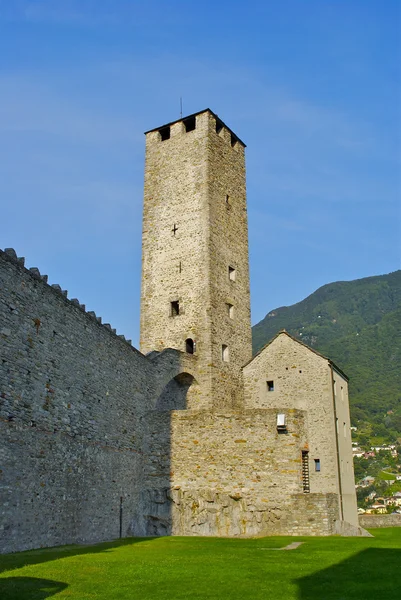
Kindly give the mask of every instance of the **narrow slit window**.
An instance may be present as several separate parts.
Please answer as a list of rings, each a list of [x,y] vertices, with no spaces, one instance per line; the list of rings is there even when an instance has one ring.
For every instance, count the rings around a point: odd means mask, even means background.
[[[273,392],[274,390],[274,381],[272,380],[268,381],[267,382],[267,391],[269,392]]]
[[[180,313],[180,307],[178,299],[177,301],[173,301],[170,303],[171,313],[170,313],[172,317],[175,317],[179,315]]]
[[[302,476],[303,492],[305,493],[309,493],[310,491],[309,470],[309,452],[307,451],[302,451]]]
[[[168,126],[169,127],[164,127],[159,130],[161,141],[164,141],[170,139],[170,127]]]
[[[231,146],[234,147],[236,146],[238,140],[237,139],[234,134],[231,134]]]
[[[315,467],[315,471],[320,473],[321,469],[320,459],[314,459]]]
[[[229,360],[229,351],[228,346],[223,344],[222,347],[222,359],[224,362],[228,362]]]
[[[189,118],[188,118],[183,121],[185,128],[186,133],[195,130],[196,126],[196,117],[194,116]]]
[[[230,266],[229,265],[228,270],[229,280],[231,281],[235,281],[236,279],[236,271],[234,267]]]
[[[229,195],[227,194],[226,193],[225,200],[226,206],[229,207],[231,206],[231,199]]]
[[[195,350],[195,343],[193,339],[189,338],[187,338],[185,342],[185,348],[187,353],[190,354],[194,354]]]
[[[227,315],[228,313],[229,318],[233,319],[234,317],[234,306],[232,304],[228,303],[226,305],[227,311]]]
[[[223,128],[223,123],[218,119],[216,119],[216,131],[217,135],[218,133],[219,135]]]

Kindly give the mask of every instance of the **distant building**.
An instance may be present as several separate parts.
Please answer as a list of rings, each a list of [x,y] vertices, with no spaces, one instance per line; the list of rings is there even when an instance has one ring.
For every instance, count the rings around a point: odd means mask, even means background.
[[[367,476],[358,482],[358,484],[362,487],[367,487],[373,484],[375,480],[375,478],[370,476]]]

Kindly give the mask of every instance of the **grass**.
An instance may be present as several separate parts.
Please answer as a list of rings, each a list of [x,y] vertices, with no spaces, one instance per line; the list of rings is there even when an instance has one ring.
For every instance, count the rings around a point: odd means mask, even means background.
[[[381,470],[378,475],[379,479],[386,480],[396,480],[396,477],[398,473],[392,473],[387,471]]]
[[[73,546],[25,552],[0,556],[0,600],[43,600],[47,598],[78,600],[174,600],[185,599],[274,600],[399,600],[401,587],[401,528],[373,529],[374,538],[307,538],[281,537],[241,539],[175,537],[132,539],[92,546]],[[296,550],[281,551],[277,549],[295,541],[304,541]]]

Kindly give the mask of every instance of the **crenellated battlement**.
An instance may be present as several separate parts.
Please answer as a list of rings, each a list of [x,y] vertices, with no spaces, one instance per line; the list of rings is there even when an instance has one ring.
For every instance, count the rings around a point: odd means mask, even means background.
[[[25,258],[18,256],[14,248],[6,248],[3,250],[0,249],[0,257],[2,256],[6,259],[15,264],[20,268],[21,268],[33,278],[44,283],[48,288],[60,296],[61,296],[71,305],[79,309],[91,319],[96,321],[97,323],[133,348],[131,339],[126,339],[123,334],[117,334],[117,331],[108,323],[102,323],[102,317],[97,316],[95,312],[86,310],[86,305],[81,303],[77,298],[68,298],[68,291],[63,289],[59,284],[48,284],[48,275],[43,275],[37,267],[33,267],[27,268],[25,265]]]
[[[208,108],[198,112],[150,130],[146,131],[145,135],[150,139],[157,142],[164,142],[184,135],[194,131],[198,128],[206,125],[210,127],[214,134],[221,138],[234,149],[245,149],[246,145],[218,116],[218,115]]]

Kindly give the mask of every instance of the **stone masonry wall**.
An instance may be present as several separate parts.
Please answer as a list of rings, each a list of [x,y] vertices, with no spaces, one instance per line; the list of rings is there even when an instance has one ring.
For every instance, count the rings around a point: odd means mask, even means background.
[[[217,135],[215,116],[209,113],[208,158],[208,191],[210,230],[209,237],[211,317],[212,338],[213,402],[215,408],[235,409],[243,406],[243,393],[241,377],[241,368],[252,356],[248,243],[245,166],[245,148],[241,142],[235,140],[229,130],[223,127]],[[222,361],[222,344],[228,345],[229,362]],[[228,267],[235,268],[235,279],[230,281]],[[228,305],[232,306],[232,317],[228,312]]]
[[[285,332],[281,333],[243,368],[245,404],[248,408],[261,406],[275,408],[279,411],[292,406],[306,411],[308,439],[307,445],[310,477],[310,489],[312,493],[335,493],[340,495],[342,499],[339,517],[353,525],[358,526],[353,467],[347,380],[339,371],[335,370],[330,361],[291,337]],[[320,460],[320,471],[316,470],[315,460]],[[273,389],[269,391],[268,381]]]
[[[198,357],[168,349],[143,356],[76,302],[68,300],[58,286],[51,288],[37,270],[28,271],[12,252],[7,254],[0,251],[0,551],[5,552],[77,542],[94,542],[117,537],[120,531],[120,497],[123,501],[122,535],[158,535],[162,534],[205,535],[331,534],[338,510],[336,494],[302,492],[301,451],[307,443],[306,412],[286,406],[287,432],[278,434],[276,424],[277,410],[261,408],[232,411],[186,410],[191,406]],[[172,383],[180,391],[169,399],[181,403],[178,410],[164,410],[161,402]]]
[[[351,427],[348,392],[348,383],[344,376],[338,371],[332,367],[333,391],[335,410],[336,426],[339,461],[339,468],[341,487],[342,505],[343,519],[354,526],[358,526],[357,502],[355,490],[355,482],[351,435]]]
[[[208,268],[207,245],[208,217],[206,209],[207,185],[207,156],[206,152],[207,120],[199,118],[196,129],[186,133],[182,121],[172,125],[170,138],[163,141],[158,130],[148,133],[146,137],[146,148],[142,251],[141,314],[140,350],[144,353],[171,348],[186,352],[186,338],[194,340],[197,363],[195,376],[203,395],[198,400],[198,407],[205,406],[210,400],[210,378],[208,365],[210,361],[210,330],[206,308],[208,304]],[[179,314],[173,316],[171,306],[172,301],[179,301]]]
[[[185,352],[185,339],[194,339],[197,360],[195,377],[199,385],[198,409],[208,406],[231,409],[240,406],[242,400],[241,365],[251,357],[251,336],[250,313],[244,145],[224,126],[216,131],[216,117],[207,110],[194,116],[195,128],[187,132],[184,119],[168,126],[170,137],[162,140],[161,129],[148,132],[146,138],[145,184],[143,222],[141,316],[141,351],[145,353],[169,347]],[[228,346],[228,361],[222,361],[222,345]],[[172,311],[171,302],[179,302],[179,315]],[[229,266],[235,270],[235,281],[229,278]]]
[[[286,410],[288,429],[285,433],[277,433],[275,410],[256,409],[243,412],[178,411],[147,414],[146,420],[147,436],[145,479],[143,494],[144,513],[143,522],[138,524],[139,530],[151,535],[207,535],[230,536],[284,534],[295,535],[314,534],[327,535],[333,532],[334,522],[338,514],[337,498],[335,494],[303,494],[302,489],[301,466],[301,450],[305,444],[305,412],[296,410]],[[170,454],[164,452],[169,446]]]
[[[30,272],[12,256],[0,253],[0,548],[3,552],[82,541],[89,542],[118,537],[119,531],[119,502],[123,496],[123,536],[127,532],[138,511],[142,474],[142,436],[141,413],[149,407],[149,400],[154,394],[155,369],[150,361],[76,304],[68,300],[59,289],[50,287],[36,270]]]
[[[328,361],[296,341],[285,333],[281,333],[252,360],[244,369],[245,404],[247,408],[256,407],[276,408],[279,412],[292,406],[307,412],[308,448],[309,454],[310,492],[324,493],[338,493],[338,467],[335,436],[335,422],[332,393],[331,372]],[[320,460],[320,472],[315,472],[315,458]],[[268,391],[267,381],[273,381],[274,391]]]
[[[401,527],[401,514],[384,514],[380,515],[368,514],[359,515],[359,525],[362,527],[367,529],[379,527]]]

